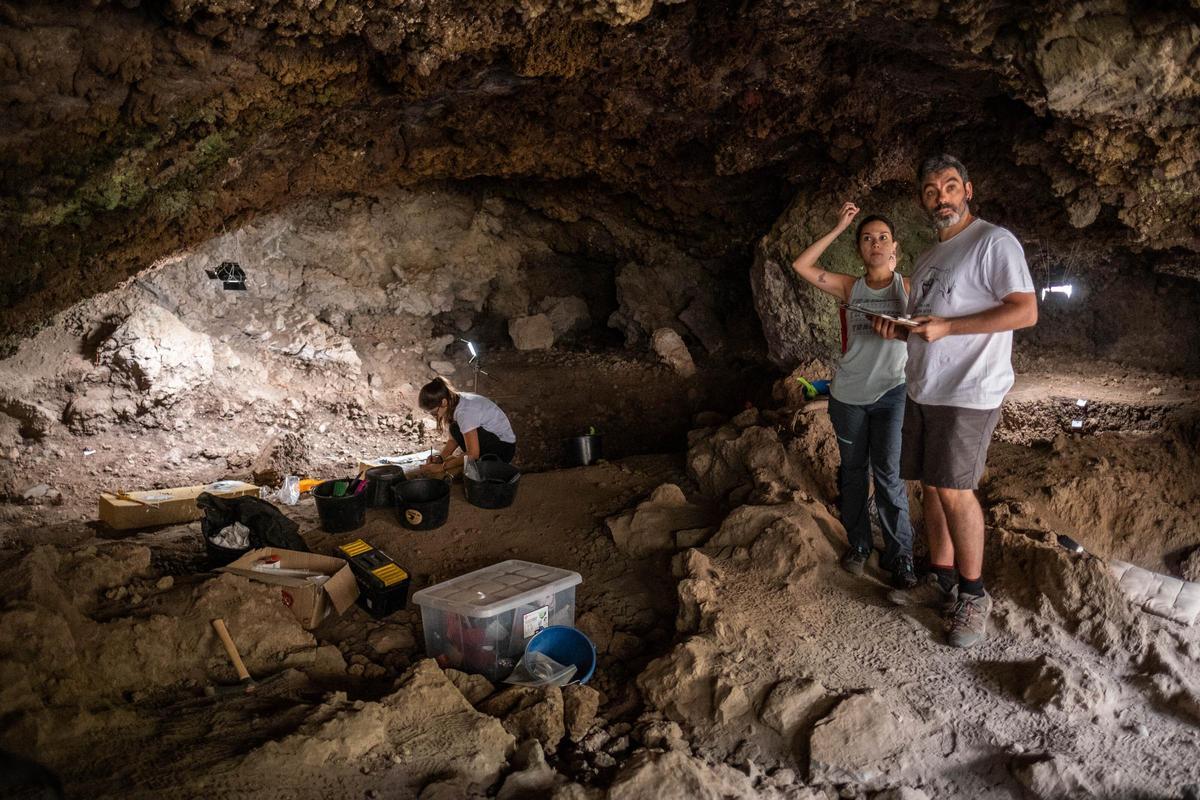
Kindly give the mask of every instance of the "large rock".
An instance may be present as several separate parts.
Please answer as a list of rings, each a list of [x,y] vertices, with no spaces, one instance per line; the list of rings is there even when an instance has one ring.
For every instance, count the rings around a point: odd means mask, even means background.
[[[718,650],[710,639],[700,636],[693,636],[673,649],[670,653],[651,662],[637,679],[637,685],[648,705],[661,711],[672,720],[687,725],[710,724],[715,712],[714,694],[720,667]]]
[[[1030,664],[1024,675],[1023,699],[1037,709],[1051,709],[1071,715],[1102,716],[1111,714],[1120,697],[1120,690],[1110,677],[1102,674],[1085,663],[1076,661],[1068,662],[1050,655],[1043,655]]]
[[[554,345],[555,335],[550,318],[543,313],[509,320],[508,329],[509,335],[518,350],[530,350],[549,349]]]
[[[587,301],[577,296],[557,296],[544,298],[537,306],[538,312],[545,315],[549,318],[555,337],[560,337],[564,335],[586,329],[591,325],[592,321]]]
[[[572,741],[579,742],[590,728],[594,720],[600,704],[600,693],[588,685],[573,684],[564,688],[563,692],[564,700],[564,721],[567,734]]]
[[[285,432],[270,438],[251,464],[251,476],[258,485],[280,486],[287,475],[303,475],[309,472],[311,465],[307,442],[301,433]]]
[[[255,776],[271,770],[292,769],[297,762],[317,767],[327,763],[357,767],[367,756],[387,758],[396,765],[391,774],[396,788],[417,789],[435,779],[464,787],[485,788],[496,782],[516,742],[496,718],[477,712],[430,658],[415,664],[400,680],[396,691],[377,702],[350,704],[343,696],[313,712],[310,720],[295,733],[279,741],[267,743],[248,756],[242,768]]]
[[[687,456],[687,469],[689,477],[697,483],[703,494],[720,499],[739,487],[754,485],[756,480],[782,480],[798,486],[801,482],[788,459],[788,455],[776,431],[758,426],[750,426],[741,431],[736,425],[730,424],[708,432],[693,440]]]
[[[835,701],[820,682],[805,678],[785,678],[771,688],[759,712],[760,720],[783,738],[785,742],[791,743],[797,735],[808,729],[816,720],[828,712]]]
[[[1180,573],[1184,580],[1192,582],[1200,582],[1200,546],[1192,550],[1180,563]]]
[[[608,326],[624,331],[627,345],[643,342],[657,329],[670,328],[681,334],[690,330],[690,324],[710,326],[696,336],[703,342],[717,342],[724,338],[724,327],[719,323],[712,307],[718,292],[716,283],[699,265],[673,254],[654,264],[627,263],[620,268],[616,277],[618,308],[609,318]]]
[[[676,558],[677,574],[682,573],[677,589],[679,605],[676,621],[676,629],[681,633],[697,633],[709,630],[714,622],[718,607],[720,576],[709,558],[699,550],[689,549]]]
[[[837,558],[835,544],[845,540],[844,528],[823,506],[815,503],[796,503],[792,504],[763,506],[748,505],[735,508],[704,546],[707,551],[747,548],[753,561],[764,574],[794,585],[821,563],[831,563]]]
[[[481,675],[471,674],[452,669],[446,669],[445,673],[447,677],[459,690],[472,705],[477,705],[493,693],[494,687],[488,679]]]
[[[689,503],[680,488],[673,484],[663,484],[654,490],[651,497],[641,503],[635,509],[607,518],[606,524],[617,548],[628,555],[636,557],[676,549],[676,532],[703,527],[707,523],[708,517],[706,510],[699,506]]]
[[[735,800],[740,798],[760,800],[770,800],[781,797],[775,787],[757,787],[750,777],[724,764],[711,765],[680,751],[672,750],[661,753],[641,751],[632,758],[614,780],[609,790],[608,800],[645,800],[650,797],[659,800]]]
[[[207,335],[190,329],[175,315],[156,304],[148,303],[138,307],[98,348],[96,357],[98,362],[111,368],[115,376],[122,376],[133,386],[145,394],[152,403],[170,405],[183,393],[209,381],[214,373],[213,344]]]
[[[556,686],[546,687],[534,687],[512,686],[483,701],[478,707],[480,711],[502,719],[504,728],[515,736],[517,740],[536,739],[547,753],[553,753],[566,733],[564,718],[564,703],[562,689]]]
[[[696,368],[691,355],[681,336],[674,330],[670,328],[661,328],[654,331],[651,338],[651,346],[660,359],[674,371],[684,377],[690,377],[695,374]]]
[[[1044,754],[1016,763],[1012,768],[1012,772],[1032,800],[1068,800],[1088,798],[1097,796],[1096,791],[1098,787],[1085,774],[1079,765],[1062,756],[1053,754]]]
[[[913,743],[921,741],[923,724],[898,702],[890,701],[878,692],[873,690],[859,694],[853,694],[841,701],[829,715],[816,724],[809,739],[810,753],[810,773],[814,782],[855,783],[870,787],[879,787],[899,770],[899,756]]]
[[[543,749],[537,740],[531,739],[521,743],[512,759],[515,771],[506,777],[496,796],[497,800],[523,800],[523,798],[538,798],[550,796],[556,785],[566,783],[565,779],[558,775],[546,762]]]

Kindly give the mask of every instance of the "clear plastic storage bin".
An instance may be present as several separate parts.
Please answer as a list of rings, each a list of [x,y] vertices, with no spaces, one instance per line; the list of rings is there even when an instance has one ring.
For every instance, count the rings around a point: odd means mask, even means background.
[[[541,629],[553,625],[574,626],[575,604],[575,586],[583,581],[579,573],[518,560],[508,560],[424,589],[413,595],[412,602],[420,606],[427,654],[443,667],[484,675],[493,682],[503,680],[511,673],[530,639]]]

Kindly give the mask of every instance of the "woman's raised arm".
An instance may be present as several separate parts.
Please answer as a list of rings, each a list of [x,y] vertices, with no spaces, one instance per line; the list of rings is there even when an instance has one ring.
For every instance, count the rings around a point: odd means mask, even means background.
[[[837,225],[824,236],[813,243],[802,252],[793,263],[792,268],[802,278],[817,288],[835,297],[843,302],[848,302],[851,290],[856,279],[852,276],[839,273],[831,273],[817,266],[817,260],[840,234],[847,228],[859,212],[858,206],[848,201],[841,208]]]

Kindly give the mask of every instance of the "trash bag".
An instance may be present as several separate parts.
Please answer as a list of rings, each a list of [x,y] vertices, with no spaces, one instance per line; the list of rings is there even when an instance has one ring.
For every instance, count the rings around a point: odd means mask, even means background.
[[[308,548],[298,533],[298,525],[272,504],[256,497],[248,496],[225,498],[205,492],[200,494],[196,500],[197,506],[205,513],[201,523],[201,530],[206,540],[211,541],[228,526],[239,523],[249,529],[249,548],[270,547],[307,552]]]

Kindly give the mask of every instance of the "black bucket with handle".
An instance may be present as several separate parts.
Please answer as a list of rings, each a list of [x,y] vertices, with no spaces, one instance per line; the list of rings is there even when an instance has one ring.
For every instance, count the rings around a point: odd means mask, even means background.
[[[463,468],[464,493],[468,502],[477,507],[488,509],[498,509],[510,506],[515,499],[521,474],[519,469],[492,454],[487,454],[472,462],[470,468]],[[472,478],[472,470],[476,474]]]
[[[315,487],[312,493],[315,500],[322,530],[328,533],[338,533],[356,530],[364,524],[367,505],[365,489],[359,490],[359,481],[351,478],[324,481]],[[335,489],[339,483],[343,485],[344,494],[335,496]]]
[[[393,490],[399,521],[407,529],[420,531],[436,529],[445,523],[448,517],[450,501],[450,486],[447,481],[436,478],[418,478],[394,484]]]
[[[394,465],[383,465],[369,468],[365,471],[364,476],[368,484],[366,491],[367,505],[372,508],[390,507],[393,502],[393,491],[396,484],[405,480],[405,475],[402,467]]]

